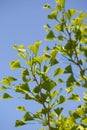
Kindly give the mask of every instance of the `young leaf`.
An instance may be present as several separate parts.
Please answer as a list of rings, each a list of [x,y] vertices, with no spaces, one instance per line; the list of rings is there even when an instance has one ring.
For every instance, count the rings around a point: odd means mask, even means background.
[[[50,30],[46,37],[46,40],[52,40],[56,37],[55,36],[52,30]]]
[[[27,123],[24,123],[24,122],[20,120],[16,120],[15,127],[19,127],[25,125]]]
[[[18,60],[14,60],[16,61],[11,61],[10,66],[12,70],[13,70],[17,69],[22,68],[20,64],[20,61]]]
[[[32,52],[36,55],[37,55],[41,42],[41,40],[39,40],[35,42],[34,45],[32,45],[28,46],[29,49],[33,51]]]

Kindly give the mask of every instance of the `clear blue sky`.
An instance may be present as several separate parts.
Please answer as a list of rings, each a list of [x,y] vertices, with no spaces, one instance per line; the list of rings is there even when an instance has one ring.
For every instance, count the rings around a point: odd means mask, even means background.
[[[56,4],[55,3],[55,0],[0,0],[0,65],[0,79],[1,79],[6,76],[11,75],[17,76],[17,73],[14,72],[10,70],[9,63],[12,60],[18,59],[17,54],[12,48],[13,45],[15,44],[19,45],[18,44],[24,43],[26,47],[31,44],[32,44],[37,40],[44,40],[46,34],[44,29],[43,26],[44,24],[48,23],[47,16],[47,15],[49,11],[45,10],[42,8],[44,4],[48,3],[52,5]],[[39,106],[34,106],[34,103],[29,103],[22,100],[12,99],[13,100],[0,101],[0,130],[36,130],[37,126],[38,125],[28,125],[23,127],[17,128],[14,127],[15,120],[17,119],[21,119],[23,113],[16,111],[16,107],[19,105],[21,105],[26,104],[29,109],[33,111],[37,110],[37,107]],[[67,8],[73,8],[80,9],[87,12],[87,1],[85,0],[67,0]],[[43,47],[45,42],[46,45],[47,44],[46,42],[47,41],[43,42]],[[0,95],[1,97],[1,93],[0,91]],[[32,104],[33,106],[30,105]]]

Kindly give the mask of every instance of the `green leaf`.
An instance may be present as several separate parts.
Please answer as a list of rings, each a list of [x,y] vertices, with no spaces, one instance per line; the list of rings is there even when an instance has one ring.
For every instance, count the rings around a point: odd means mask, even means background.
[[[25,53],[26,51],[25,47],[24,49],[24,44],[20,44],[19,46],[15,45],[12,47],[19,52]]]
[[[45,24],[43,27],[47,29],[51,28],[50,27],[50,25],[49,24]]]
[[[59,32],[64,30],[63,27],[65,25],[61,24],[56,24],[55,28],[54,29]]]
[[[56,11],[52,11],[54,12],[50,12],[52,13],[48,15],[48,19],[56,20],[57,18],[58,12]]]
[[[53,99],[54,99],[54,97],[58,95],[58,93],[55,89],[54,91],[50,93],[50,98]]]
[[[16,61],[11,61],[10,66],[12,70],[13,70],[17,69],[22,68],[20,64],[20,61],[18,60],[14,60]]]
[[[36,62],[40,64],[40,66],[45,58],[43,55],[42,56],[38,56],[34,58],[34,62]]]
[[[75,81],[76,81],[72,73],[68,78],[66,82],[67,87],[73,86]]]
[[[70,65],[68,65],[65,69],[64,73],[72,73],[73,71],[72,70],[72,66]]]
[[[64,81],[60,78],[58,79],[57,80],[58,83],[63,83]]]
[[[61,95],[58,101],[58,104],[61,104],[65,102],[66,100],[66,98],[65,97]]]
[[[4,91],[8,89],[4,86],[1,86],[0,89],[2,91]]]
[[[11,84],[11,82],[13,82],[17,80],[17,79],[11,76],[6,77],[8,78],[3,78],[1,81],[2,83],[8,86],[12,85]]]
[[[23,70],[22,73],[22,80],[25,82],[29,82],[30,80],[29,76],[29,72],[27,68]]]
[[[25,125],[25,123],[24,122],[20,120],[16,120],[15,127],[19,127]]]
[[[46,40],[52,40],[56,37],[55,36],[52,30],[50,30],[46,37]]]
[[[54,60],[53,56],[50,60],[50,66],[53,66],[59,63],[57,59],[55,58]]]
[[[33,120],[35,119],[28,113],[30,112],[26,112],[22,120],[23,122]]]
[[[25,95],[25,99],[28,100],[32,100],[33,99],[34,101],[34,98],[30,95],[26,93]]]
[[[18,53],[18,56],[25,59],[26,57],[26,53]]]
[[[75,90],[74,89],[73,87],[68,87],[70,88],[66,88],[66,90],[69,94],[70,93]]]
[[[45,114],[47,114],[50,110],[50,108],[44,108],[43,110],[42,108],[42,113]]]
[[[21,84],[18,86],[16,86],[16,92],[24,93],[28,93],[30,91],[29,88],[28,84],[26,82],[25,84]]]
[[[85,112],[84,112],[83,108],[77,108],[79,109],[75,110],[75,113],[79,115],[79,117],[84,117],[85,116]]]
[[[58,68],[55,69],[54,73],[54,77],[59,75],[62,74],[63,74],[64,70],[63,69],[58,67]]]
[[[47,80],[49,81],[45,81],[42,85],[42,88],[50,92],[56,85],[56,84],[57,83],[52,80]]]
[[[87,125],[87,117],[86,117],[81,120],[81,121]]]
[[[80,101],[80,98],[78,94],[73,94],[67,99],[72,100]]]
[[[65,15],[68,20],[70,20],[72,17],[73,16],[77,13],[77,10],[71,9],[69,9],[66,13],[65,11]]]
[[[39,40],[35,42],[34,45],[32,45],[28,46],[29,49],[36,55],[37,55],[41,42],[41,40]]]
[[[50,9],[51,9],[51,6],[49,4],[45,4],[43,7],[43,8]]]
[[[4,93],[2,97],[1,98],[2,100],[7,99],[14,98],[12,96],[7,93]]]
[[[65,2],[65,0],[56,0],[56,3],[59,5],[64,6]]]
[[[63,41],[64,39],[65,38],[61,35],[59,35],[58,38],[58,40]]]
[[[40,91],[40,87],[38,86],[36,86],[33,90],[34,93],[39,93]]]
[[[60,115],[64,108],[62,107],[60,108],[58,108],[54,109],[54,110],[58,116]]]
[[[19,106],[18,105],[17,110],[22,111],[26,111],[26,110],[24,106]]]

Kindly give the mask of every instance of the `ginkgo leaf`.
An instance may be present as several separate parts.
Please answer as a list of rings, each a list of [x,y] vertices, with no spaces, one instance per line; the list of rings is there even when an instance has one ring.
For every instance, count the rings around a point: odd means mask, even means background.
[[[52,13],[48,15],[48,19],[56,20],[57,18],[58,12],[57,11],[53,11]]]
[[[63,69],[58,67],[59,68],[56,68],[54,72],[54,76],[59,76],[57,75],[63,74],[64,70]]]
[[[43,8],[50,9],[51,9],[51,6],[49,4],[45,4],[43,7]]]
[[[2,100],[6,99],[4,100],[9,99],[14,97],[8,94],[9,93],[4,93],[2,97],[1,98]]]
[[[52,30],[50,30],[46,37],[46,40],[52,40],[56,37],[55,36]]]
[[[30,112],[26,112],[22,120],[22,121],[26,122],[25,121],[35,120],[33,118],[29,113]]]
[[[18,105],[17,110],[22,111],[26,111],[26,110],[24,106],[19,106]]]
[[[16,61],[11,61],[10,65],[11,69],[15,70],[16,69],[22,68],[20,64],[20,60],[14,60]]]
[[[20,120],[16,120],[15,127],[19,127],[25,125],[26,123]]]
[[[69,100],[73,100],[80,101],[80,98],[78,94],[72,94],[69,98]]]
[[[27,47],[31,50],[32,50],[32,52],[36,55],[37,55],[40,45],[42,41],[40,40],[37,41],[33,44],[35,45],[31,45]]]

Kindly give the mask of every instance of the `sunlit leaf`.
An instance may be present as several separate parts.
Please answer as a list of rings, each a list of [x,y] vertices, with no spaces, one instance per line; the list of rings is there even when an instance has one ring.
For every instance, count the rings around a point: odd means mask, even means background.
[[[43,27],[47,29],[51,28],[50,27],[50,25],[49,24],[45,24]]]
[[[80,101],[80,98],[78,94],[72,94],[69,98],[69,100],[73,100]]]
[[[12,70],[18,69],[21,68],[20,61],[18,60],[14,60],[16,61],[11,61],[10,66]]]
[[[48,19],[56,20],[57,18],[58,12],[57,11],[53,11],[52,13],[48,15]]]
[[[65,16],[66,16],[69,21],[72,17],[73,16],[77,13],[77,10],[71,9],[69,9],[66,13],[65,11]]]
[[[54,76],[59,76],[57,75],[63,74],[64,70],[63,69],[58,67],[59,68],[56,68],[54,72]]]
[[[11,76],[6,77],[8,78],[3,78],[1,81],[2,83],[8,86],[10,86],[12,82],[16,81],[17,79]]]
[[[54,29],[59,32],[59,31],[63,31],[63,24],[56,24],[55,28]]]
[[[4,91],[8,89],[4,86],[1,86],[0,89],[2,91]]]
[[[68,87],[70,88],[66,88],[66,90],[69,94],[70,93],[75,90],[74,89],[73,87]]]
[[[37,55],[41,42],[41,40],[39,40],[35,42],[34,45],[32,45],[28,46],[29,49],[33,51],[32,52],[36,55]]]
[[[86,124],[87,126],[87,117],[86,117],[82,119],[82,122]]]

